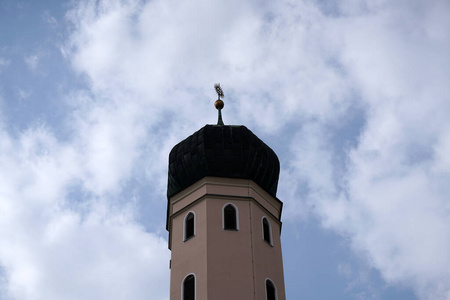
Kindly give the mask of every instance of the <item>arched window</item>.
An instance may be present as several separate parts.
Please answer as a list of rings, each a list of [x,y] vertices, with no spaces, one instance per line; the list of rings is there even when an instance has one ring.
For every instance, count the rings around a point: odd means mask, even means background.
[[[223,211],[223,229],[228,230],[238,230],[238,215],[237,208],[232,204],[228,204],[224,206]]]
[[[189,212],[186,216],[184,222],[184,241],[185,241],[189,239],[195,235],[195,216],[193,212]]]
[[[182,300],[195,300],[195,277],[193,274],[189,274],[191,275],[186,276],[184,280],[183,279],[182,290]]]
[[[275,286],[271,280],[267,279],[266,280],[266,300],[275,300],[277,299],[276,294],[276,290]]]
[[[271,245],[272,245],[272,238],[271,227],[269,222],[266,217],[263,217],[262,221],[263,231],[263,239],[268,243]]]

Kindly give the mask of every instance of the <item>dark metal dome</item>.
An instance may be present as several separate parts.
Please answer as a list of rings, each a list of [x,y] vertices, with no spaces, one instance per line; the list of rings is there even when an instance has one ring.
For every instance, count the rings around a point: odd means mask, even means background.
[[[169,157],[168,185],[167,194],[169,198],[206,176],[251,179],[272,196],[276,197],[276,194],[280,168],[279,160],[274,151],[244,126],[216,125],[207,125],[175,146],[171,151]]]

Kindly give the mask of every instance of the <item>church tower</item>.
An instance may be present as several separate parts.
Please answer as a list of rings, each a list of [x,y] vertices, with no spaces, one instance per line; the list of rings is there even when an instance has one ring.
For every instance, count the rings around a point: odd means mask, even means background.
[[[207,125],[182,141],[173,148],[169,155],[167,227],[169,234],[169,247],[171,254],[170,300],[285,300],[285,293],[281,246],[280,239],[282,202],[276,198],[276,194],[280,168],[278,159],[275,152],[244,126],[224,125],[221,114],[223,93],[219,85],[215,86],[220,98],[214,103],[219,112],[219,120],[217,125]]]

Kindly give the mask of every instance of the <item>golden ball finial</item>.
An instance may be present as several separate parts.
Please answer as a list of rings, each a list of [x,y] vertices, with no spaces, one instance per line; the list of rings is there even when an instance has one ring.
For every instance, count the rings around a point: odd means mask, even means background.
[[[222,100],[218,99],[219,100],[216,100],[214,104],[216,109],[220,110],[223,109],[224,105],[224,102]]]

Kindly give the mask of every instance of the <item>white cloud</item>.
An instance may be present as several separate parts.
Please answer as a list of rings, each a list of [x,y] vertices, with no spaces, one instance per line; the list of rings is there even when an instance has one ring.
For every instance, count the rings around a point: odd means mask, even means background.
[[[28,90],[20,89],[22,88],[17,88],[16,91],[18,98],[21,100],[29,98],[32,94],[32,92]]]
[[[66,298],[67,293],[78,299],[138,299],[152,295],[157,299],[167,298],[167,266],[168,259],[165,244],[157,235],[145,232],[135,221],[133,203],[126,207],[119,201],[131,179],[147,180],[159,192],[165,184],[167,154],[172,146],[204,124],[215,122],[213,82],[221,82],[226,95],[224,117],[226,123],[245,124],[267,142],[282,143],[280,157],[284,170],[278,193],[286,205],[285,216],[291,219],[307,215],[306,208],[318,215],[325,226],[348,237],[354,249],[390,283],[400,283],[413,288],[422,299],[450,299],[449,208],[447,199],[450,162],[449,105],[450,42],[447,35],[449,5],[444,1],[366,1],[343,1],[331,8],[312,1],[265,3],[234,1],[83,1],[75,3],[68,16],[73,25],[69,43],[64,51],[76,70],[88,78],[91,90],[67,96],[74,108],[67,120],[72,134],[68,141],[57,140],[48,128],[32,128],[15,140],[2,130],[0,175],[2,182],[0,209],[2,214],[0,260],[7,275],[6,291],[15,299]],[[128,294],[109,293],[111,285]],[[356,130],[352,127],[356,118],[364,119]],[[72,189],[81,194],[71,198]]]
[[[291,186],[324,221],[324,225],[350,237],[356,251],[363,254],[388,282],[403,283],[412,287],[422,298],[448,299],[448,253],[449,233],[445,226],[449,220],[446,180],[448,134],[448,59],[449,42],[443,30],[446,22],[440,23],[434,20],[443,20],[449,6],[442,1],[406,3],[381,1],[357,4],[348,0],[327,13],[313,2],[247,3],[152,1],[137,4],[131,1],[103,1],[97,6],[92,2],[80,4],[71,18],[75,25],[70,52],[77,70],[88,75],[96,94],[115,99],[123,97],[130,103],[149,111],[146,127],[165,124],[159,116],[176,114],[176,122],[183,124],[183,131],[169,132],[169,140],[178,140],[191,133],[187,128],[204,125],[204,120],[193,120],[192,116],[206,115],[209,110],[206,88],[216,81],[222,81],[227,96],[225,118],[271,134],[287,132],[291,156],[287,157],[288,172],[299,180],[283,182],[284,187]],[[363,111],[366,120],[356,144],[333,144],[355,113],[355,108]],[[143,121],[144,117],[137,113],[117,118],[132,130],[140,122],[128,123],[128,117]],[[129,138],[130,152],[140,144]],[[287,201],[287,205],[301,209],[306,206]],[[296,213],[287,213],[293,219]]]
[[[83,149],[74,144],[66,144],[56,140],[53,134],[46,128],[42,127],[31,128],[22,134],[18,140],[13,139],[3,130],[1,131],[0,178],[2,184],[0,188],[0,238],[2,242],[0,249],[0,259],[5,277],[2,292],[7,299],[148,299],[149,294],[155,299],[167,299],[168,284],[168,254],[166,241],[154,234],[146,232],[143,227],[136,222],[134,201],[130,201],[124,206],[114,204],[114,194],[102,196],[89,196],[88,190],[81,189],[78,184],[84,181],[85,166],[81,162],[85,156]]]
[[[30,70],[35,71],[37,70],[39,61],[40,61],[40,55],[38,54],[34,54],[27,56],[24,58],[25,62],[29,68]]]
[[[58,22],[56,18],[51,15],[49,11],[44,11],[42,15],[42,18],[45,22],[54,27],[58,26]]]
[[[0,57],[0,74],[1,74],[3,70],[2,69],[6,67],[10,64],[10,61],[4,58]]]
[[[300,160],[313,166],[301,164],[298,169],[309,178],[309,186],[317,185],[309,195],[314,202],[316,212],[323,218],[325,226],[338,230],[351,239],[353,248],[364,256],[381,274],[388,282],[412,286],[422,299],[450,299],[450,256],[448,252],[450,245],[450,211],[448,202],[449,182],[447,141],[449,124],[447,116],[449,112],[448,99],[450,92],[446,83],[450,77],[449,58],[445,53],[450,49],[450,40],[439,33],[445,23],[429,22],[431,18],[439,18],[449,12],[449,6],[440,1],[426,3],[417,2],[411,7],[403,3],[384,3],[374,9],[366,7],[364,15],[342,19],[332,22],[337,37],[334,42],[341,45],[340,57],[349,75],[355,79],[360,93],[367,106],[366,125],[360,136],[358,145],[348,152],[348,167],[342,193],[325,179],[330,179],[330,152]],[[305,142],[317,150],[321,148]],[[442,10],[436,13],[436,6]]]

